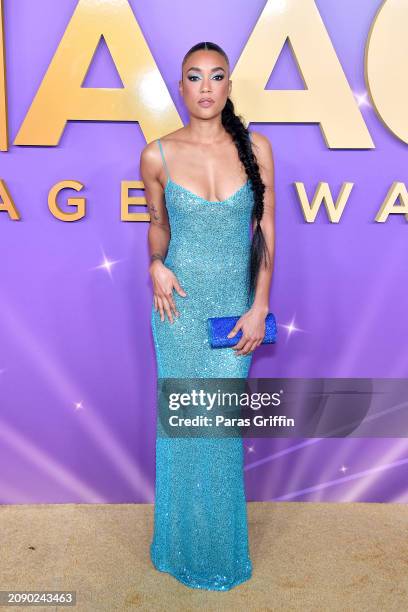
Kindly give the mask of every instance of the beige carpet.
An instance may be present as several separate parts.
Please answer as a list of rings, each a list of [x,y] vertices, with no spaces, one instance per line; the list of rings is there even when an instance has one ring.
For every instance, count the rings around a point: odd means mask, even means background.
[[[406,505],[346,503],[252,503],[248,504],[251,556],[254,568],[253,578],[228,592],[209,592],[186,587],[167,574],[156,570],[151,564],[148,552],[151,536],[153,513],[153,505],[0,505],[1,529],[0,560],[0,590],[71,590],[77,592],[77,606],[58,609],[92,612],[138,610],[167,610],[188,611],[192,610],[321,611],[408,611],[408,509]],[[56,607],[36,607],[15,609],[51,611]]]

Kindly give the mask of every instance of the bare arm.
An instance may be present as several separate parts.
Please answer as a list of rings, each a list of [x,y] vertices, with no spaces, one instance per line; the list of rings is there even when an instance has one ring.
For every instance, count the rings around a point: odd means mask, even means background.
[[[260,223],[268,251],[267,264],[262,261],[255,289],[254,301],[250,309],[242,315],[227,337],[233,337],[242,328],[242,338],[234,345],[233,349],[237,355],[246,355],[253,351],[261,344],[264,337],[266,328],[265,319],[269,311],[269,295],[275,252],[275,232],[274,223],[275,204],[274,181],[274,165],[271,145],[268,139],[258,132],[252,132],[254,145],[253,150],[257,160],[262,180],[265,186],[264,199],[264,212]],[[255,219],[252,230],[254,230],[257,222]]]
[[[253,307],[255,309],[259,309],[266,314],[269,312],[269,295],[275,256],[275,194],[274,181],[275,183],[274,163],[272,149],[269,139],[256,131],[253,135],[255,145],[254,150],[258,163],[262,180],[265,186],[264,199],[264,212],[260,223],[268,251],[268,265],[262,265],[259,271],[255,292]],[[255,230],[256,220],[252,226]]]
[[[150,216],[150,222],[148,234],[149,251],[151,263],[159,258],[163,263],[167,253],[170,240],[170,228],[165,201],[163,188],[159,179],[161,168],[161,160],[157,143],[154,141],[147,145],[143,150],[140,157],[140,174],[144,183],[145,189],[145,197]]]
[[[164,263],[171,237],[170,226],[165,202],[164,191],[159,178],[162,170],[162,162],[157,142],[153,141],[144,148],[140,157],[140,172],[145,188],[145,196],[150,216],[150,224],[148,234],[150,261],[149,272],[152,279],[154,295],[154,308],[160,311],[161,320],[165,321],[165,311],[169,320],[173,323],[173,313],[177,318],[180,314],[176,306],[173,295],[173,288],[185,298],[186,293],[180,285],[176,276]]]

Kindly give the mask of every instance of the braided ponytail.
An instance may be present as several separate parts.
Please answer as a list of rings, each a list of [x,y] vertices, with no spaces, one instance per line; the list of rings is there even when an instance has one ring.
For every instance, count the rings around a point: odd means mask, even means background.
[[[257,161],[252,149],[249,133],[243,122],[241,117],[235,114],[233,102],[228,98],[222,111],[221,120],[225,129],[231,136],[236,146],[239,158],[244,167],[253,190],[254,198],[254,204],[251,217],[252,222],[256,221],[255,228],[251,243],[251,249],[248,273],[249,277],[249,286],[248,305],[253,297],[262,261],[269,262],[268,251],[265,239],[260,224],[264,210],[264,203],[263,199],[265,186],[261,178]],[[200,42],[193,46],[184,56],[183,65],[190,54],[199,50],[214,50],[221,54],[229,65],[228,57],[222,48],[214,42]]]

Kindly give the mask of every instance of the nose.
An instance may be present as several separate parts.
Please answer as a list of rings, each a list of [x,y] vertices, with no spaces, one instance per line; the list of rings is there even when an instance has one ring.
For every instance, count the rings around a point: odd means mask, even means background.
[[[204,77],[202,82],[202,86],[201,91],[203,93],[208,93],[210,92],[209,79],[208,79]]]

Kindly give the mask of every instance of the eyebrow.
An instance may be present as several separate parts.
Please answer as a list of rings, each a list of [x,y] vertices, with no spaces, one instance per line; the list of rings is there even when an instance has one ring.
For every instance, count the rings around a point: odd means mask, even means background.
[[[186,71],[188,72],[190,70],[202,71],[201,68],[192,66]],[[224,68],[222,66],[218,66],[218,67],[213,68],[212,67],[211,72],[218,70],[223,70],[225,72]]]

